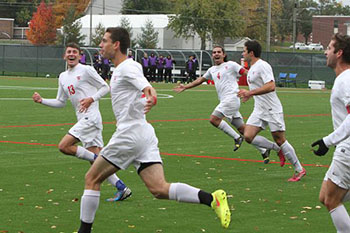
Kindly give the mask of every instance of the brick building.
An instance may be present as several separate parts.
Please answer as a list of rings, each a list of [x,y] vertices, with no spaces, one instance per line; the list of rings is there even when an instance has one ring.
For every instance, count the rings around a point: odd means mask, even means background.
[[[339,32],[346,35],[350,35],[350,16],[333,16],[320,15],[316,16],[313,16],[312,21],[312,40],[315,44],[319,42],[326,48],[328,45],[332,35],[338,32]]]
[[[8,39],[13,38],[13,31],[14,23],[14,19],[6,18],[0,18],[0,39]]]

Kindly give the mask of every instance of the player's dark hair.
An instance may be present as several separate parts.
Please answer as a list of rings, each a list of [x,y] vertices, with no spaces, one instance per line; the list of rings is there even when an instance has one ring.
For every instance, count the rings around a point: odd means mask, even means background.
[[[125,28],[119,27],[110,27],[105,31],[111,34],[111,39],[114,44],[117,41],[121,42],[120,43],[120,50],[122,54],[127,54],[127,50],[130,46],[130,37],[128,32]]]
[[[68,42],[70,43],[67,43],[65,47],[65,52],[68,47],[69,47],[77,49],[79,52],[80,53],[81,53],[81,49],[79,45],[77,43],[73,42]]]
[[[246,41],[244,45],[247,49],[247,51],[249,54],[252,50],[254,55],[254,56],[258,58],[260,58],[262,50],[262,48],[260,44],[255,40],[249,40],[247,41]]]
[[[216,48],[221,48],[221,49],[223,53],[224,55],[225,53],[224,62],[227,62],[227,55],[224,48],[223,47],[219,45],[215,45],[213,48],[213,49]]]
[[[334,40],[335,41],[334,46],[334,53],[339,52],[337,51],[342,50],[343,52],[342,58],[344,62],[346,62],[348,65],[350,62],[350,38],[348,35],[344,35],[340,33],[337,33],[332,36],[332,40]]]

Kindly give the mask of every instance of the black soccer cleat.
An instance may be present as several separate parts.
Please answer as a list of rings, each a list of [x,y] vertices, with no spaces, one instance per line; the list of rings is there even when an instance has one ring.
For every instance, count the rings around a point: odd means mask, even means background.
[[[263,153],[261,154],[263,159],[264,164],[268,164],[270,160],[269,161],[269,157],[271,149],[266,149],[265,153]]]
[[[243,144],[244,139],[241,135],[239,138],[233,140],[235,141],[234,146],[233,152],[234,151],[238,150],[241,146],[242,142]]]

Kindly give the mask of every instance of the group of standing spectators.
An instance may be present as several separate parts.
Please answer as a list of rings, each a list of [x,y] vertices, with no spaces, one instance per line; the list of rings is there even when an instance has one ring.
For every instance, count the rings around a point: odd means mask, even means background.
[[[164,82],[168,83],[173,81],[172,76],[173,76],[172,71],[176,62],[169,54],[166,58],[162,55],[157,56],[152,52],[149,57],[147,53],[144,53],[143,57],[141,58],[140,62],[142,66],[144,75],[148,81],[153,82]],[[110,79],[111,72],[110,70],[111,66],[111,62],[107,59],[103,58],[100,54],[96,52],[93,57],[93,65],[95,69],[100,75],[104,80]],[[193,82],[196,78],[196,71],[198,67],[198,61],[195,55],[190,55],[185,65],[185,69],[182,70],[181,73],[185,78],[186,82]],[[81,55],[80,63],[86,65],[86,56],[82,50]],[[127,57],[136,60],[131,50],[129,52]]]
[[[159,57],[155,56],[154,52],[149,57],[147,53],[144,53],[144,55],[141,59],[141,63],[143,70],[144,75],[147,79],[148,81],[153,82],[161,82],[165,81],[166,83],[171,82],[172,82],[172,71],[174,64],[176,64],[175,60],[169,55],[168,55],[165,59],[163,55],[159,55]]]

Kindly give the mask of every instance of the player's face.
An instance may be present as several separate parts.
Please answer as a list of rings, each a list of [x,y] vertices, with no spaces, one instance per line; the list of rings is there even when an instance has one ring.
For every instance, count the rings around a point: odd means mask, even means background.
[[[245,45],[242,53],[242,55],[244,59],[244,61],[250,62],[250,60],[251,60],[246,46]]]
[[[327,60],[327,66],[333,69],[336,67],[337,59],[337,53],[334,53],[334,45],[335,41],[333,40],[331,40],[325,51],[325,53]]]
[[[67,47],[65,53],[64,58],[67,62],[68,67],[72,68],[72,67],[76,66],[79,62],[79,60],[81,57],[81,56],[78,49],[77,48]]]
[[[222,48],[218,47],[217,47],[213,49],[212,53],[212,57],[213,59],[215,64],[218,65],[224,62],[224,59],[226,55],[225,54],[224,52],[223,54]]]
[[[113,43],[111,39],[110,34],[109,32],[106,32],[103,37],[99,46],[101,48],[100,53],[101,54],[103,58],[110,59],[110,60],[114,58],[115,56],[116,51],[115,50],[115,44],[117,43]]]

